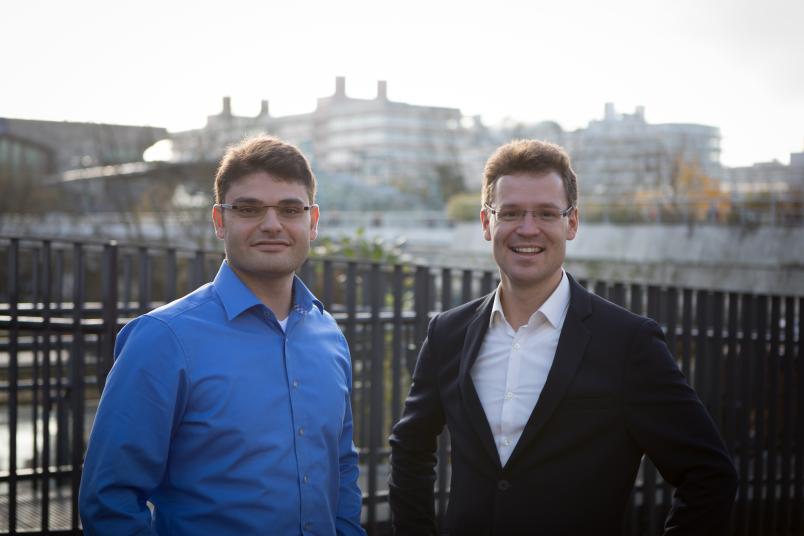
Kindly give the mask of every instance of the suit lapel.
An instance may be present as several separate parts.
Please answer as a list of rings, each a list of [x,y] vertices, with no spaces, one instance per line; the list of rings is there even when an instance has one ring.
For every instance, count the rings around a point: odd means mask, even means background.
[[[494,300],[494,293],[491,293],[482,301],[467,327],[461,354],[459,368],[459,387],[463,404],[469,421],[479,437],[481,443],[491,457],[495,460],[498,467],[500,466],[499,455],[496,448],[490,427],[470,374],[470,370],[476,359],[487,332]]]
[[[591,300],[588,292],[570,277],[570,305],[563,325],[552,366],[536,405],[508,462],[514,461],[521,452],[527,449],[528,445],[551,416],[566,392],[581,362],[590,334],[583,321],[591,312]]]

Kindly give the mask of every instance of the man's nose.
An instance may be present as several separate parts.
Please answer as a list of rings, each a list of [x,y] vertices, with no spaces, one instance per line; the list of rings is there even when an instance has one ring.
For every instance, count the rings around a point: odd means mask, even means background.
[[[282,225],[276,208],[272,207],[268,207],[265,214],[262,219],[260,223],[260,229],[266,231],[270,231],[282,229]]]
[[[533,212],[528,211],[524,215],[522,219],[519,223],[517,227],[517,232],[521,234],[531,235],[541,233],[541,228],[539,222],[536,216]]]

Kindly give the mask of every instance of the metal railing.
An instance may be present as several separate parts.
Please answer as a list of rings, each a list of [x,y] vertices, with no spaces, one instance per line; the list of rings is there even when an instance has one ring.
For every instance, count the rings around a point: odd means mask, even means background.
[[[40,240],[0,237],[0,435],[6,432],[0,450],[0,533],[80,534],[77,497],[83,454],[97,401],[112,360],[114,336],[127,320],[180,296],[212,278],[222,259],[221,252],[106,242]],[[804,301],[802,296],[772,296],[585,280],[587,288],[634,311],[655,318],[667,332],[668,345],[719,426],[740,471],[740,487],[732,519],[732,534],[801,534],[804,529],[804,369],[801,356]],[[316,258],[306,263],[299,274],[333,314],[346,335],[352,352],[354,432],[361,456],[361,486],[364,492],[363,522],[372,536],[388,532],[387,479],[390,428],[400,415],[415,360],[432,314],[490,292],[498,282],[493,272],[395,264],[389,265],[344,259]],[[671,502],[671,489],[646,459],[641,467],[626,516],[626,534],[658,535]],[[448,499],[449,456],[447,439],[439,441],[437,513],[442,520]]]

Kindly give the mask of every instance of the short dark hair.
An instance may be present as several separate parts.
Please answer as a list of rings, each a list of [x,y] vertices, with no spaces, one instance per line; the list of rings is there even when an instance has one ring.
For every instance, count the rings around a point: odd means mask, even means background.
[[[261,135],[246,139],[236,145],[228,147],[220,163],[215,177],[214,190],[216,203],[223,203],[228,190],[234,182],[252,173],[265,172],[281,181],[299,183],[306,188],[310,203],[315,203],[316,180],[308,161],[298,148],[273,136]]]
[[[495,183],[501,176],[514,174],[531,172],[538,173],[554,171],[561,176],[565,191],[569,202],[571,206],[577,206],[578,193],[577,184],[577,178],[571,166],[570,158],[566,151],[558,145],[549,142],[529,139],[522,139],[509,142],[498,148],[488,159],[484,171],[482,197],[482,203],[490,205],[493,201]]]

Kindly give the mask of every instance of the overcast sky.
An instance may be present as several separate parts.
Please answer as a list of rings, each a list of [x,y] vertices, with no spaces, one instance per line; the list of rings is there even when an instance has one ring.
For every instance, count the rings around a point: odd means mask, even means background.
[[[0,116],[156,125],[178,130],[203,126],[206,116],[220,111],[220,97],[230,94],[236,114],[255,115],[261,98],[269,99],[272,115],[312,111],[316,98],[332,93],[335,75],[347,76],[347,95],[373,97],[378,79],[387,80],[389,99],[418,104],[451,106],[492,123],[507,117],[528,121],[554,120],[570,131],[602,116],[605,101],[615,103],[618,111],[631,112],[636,105],[644,105],[648,122],[694,122],[721,128],[724,165],[742,165],[774,159],[789,162],[789,152],[804,151],[804,0],[689,0],[566,0],[549,2],[496,0],[475,5],[453,0],[363,1],[137,1],[5,1],[0,8]]]

